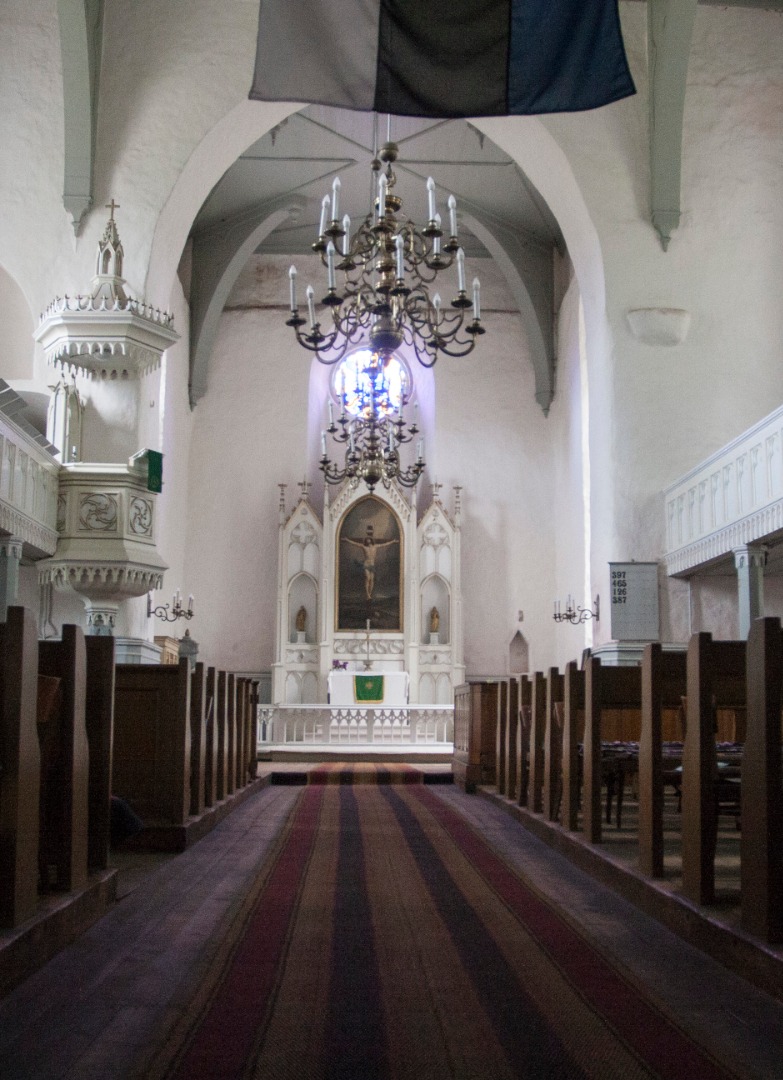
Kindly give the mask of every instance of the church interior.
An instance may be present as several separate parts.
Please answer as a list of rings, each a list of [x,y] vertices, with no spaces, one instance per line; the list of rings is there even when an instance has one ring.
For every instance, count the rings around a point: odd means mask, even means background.
[[[213,0],[6,0],[0,7],[0,533],[0,879],[0,1076],[11,1078],[407,1077],[783,1077],[783,372],[783,1],[618,0],[619,27],[636,93],[588,110],[452,118],[379,114],[314,102],[249,100],[265,0],[220,5]]]

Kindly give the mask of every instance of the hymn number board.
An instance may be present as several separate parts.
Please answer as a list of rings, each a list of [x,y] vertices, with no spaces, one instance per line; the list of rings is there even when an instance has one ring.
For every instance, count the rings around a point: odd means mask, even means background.
[[[658,563],[632,563],[610,563],[611,591],[611,636],[615,641],[654,641],[659,640]]]

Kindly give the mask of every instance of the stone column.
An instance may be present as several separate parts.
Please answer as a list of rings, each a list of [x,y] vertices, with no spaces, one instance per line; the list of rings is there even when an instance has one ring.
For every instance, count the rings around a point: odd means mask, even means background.
[[[767,548],[763,545],[748,545],[734,549],[735,566],[737,571],[738,589],[739,638],[747,641],[754,620],[764,615],[763,590],[764,569],[767,559]]]
[[[19,567],[22,554],[23,541],[17,537],[9,536],[0,538],[0,621],[6,622],[8,607],[16,604],[18,596],[19,576]]]

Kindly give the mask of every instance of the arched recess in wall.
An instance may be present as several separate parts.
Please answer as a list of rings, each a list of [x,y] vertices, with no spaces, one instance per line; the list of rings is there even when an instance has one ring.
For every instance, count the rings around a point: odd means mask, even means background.
[[[531,180],[557,219],[573,262],[585,308],[589,355],[598,363],[608,343],[603,264],[598,236],[568,159],[543,122],[534,117],[511,117],[496,119],[471,120],[471,124],[494,141],[498,147],[507,153]],[[302,106],[244,101],[237,105],[216,124],[193,151],[161,211],[154,232],[144,293],[150,302],[165,305],[171,293],[179,261],[193,223],[208,194],[230,166],[252,144]]]
[[[529,647],[527,641],[520,631],[517,631],[511,641],[509,648],[509,672],[515,674],[529,672]]]
[[[298,614],[303,608],[305,613],[304,641],[311,644],[318,641],[318,620],[319,616],[318,593],[318,587],[315,579],[310,573],[302,572],[292,579],[289,585],[288,608],[289,623],[288,630],[288,642],[298,642],[297,619]]]
[[[447,644],[451,641],[450,628],[450,590],[448,584],[440,574],[431,574],[421,583],[421,612],[422,644],[428,644],[430,640],[430,630],[432,611],[437,610],[439,624],[437,632],[440,644]]]
[[[34,376],[34,347],[33,334],[35,326],[32,313],[22,290],[14,278],[0,265],[0,324],[3,328],[3,363],[2,376],[6,381],[21,380],[31,380]]]

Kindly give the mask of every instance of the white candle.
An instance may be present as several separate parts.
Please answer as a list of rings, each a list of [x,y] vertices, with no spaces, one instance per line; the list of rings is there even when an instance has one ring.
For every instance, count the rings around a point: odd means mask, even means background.
[[[474,278],[472,283],[473,291],[473,309],[474,321],[480,321],[480,283],[478,278]]]
[[[350,247],[350,232],[351,220],[348,214],[343,216],[342,225],[344,233],[343,242],[343,255],[347,257]]]
[[[334,424],[333,417],[333,404],[331,399],[329,399],[328,404],[328,410],[329,424],[330,428]]]
[[[452,238],[457,237],[457,225],[456,204],[456,200],[453,194],[449,196],[448,203],[450,222],[450,233]]]
[[[326,248],[327,262],[328,288],[330,291],[335,289],[335,260],[336,250],[333,241],[330,240]]]
[[[188,598],[188,610],[191,611],[193,610],[194,598],[195,597],[191,594]]]
[[[417,455],[417,459],[420,463],[423,459],[424,447],[424,440],[420,439],[418,443]]]
[[[321,445],[322,457],[327,457],[326,442],[326,433],[322,430],[321,437]]]
[[[368,618],[366,621],[366,627],[367,631],[369,631],[371,627],[371,620]]]
[[[395,240],[396,254],[397,280],[402,281],[404,277],[404,239],[402,235],[398,234]]]
[[[289,269],[290,289],[290,308],[292,313],[296,315],[297,308],[296,285],[297,270],[293,264]]]
[[[436,235],[433,239],[433,254],[438,256],[441,252],[441,237]],[[441,217],[439,213],[436,213],[434,220],[437,227],[439,230],[441,227]]]
[[[386,209],[386,197],[388,182],[385,174],[381,174],[378,185],[378,210],[379,220],[381,220],[385,217]]]
[[[433,298],[433,306],[435,313],[435,322],[439,321],[440,314],[441,300],[439,293],[436,293]]]
[[[332,221],[337,221],[339,212],[339,198],[341,182],[338,176],[333,180],[332,191],[331,214]]]
[[[312,286],[308,285],[306,292],[307,301],[310,324],[311,329],[315,329],[316,322],[314,300],[314,291]]]
[[[330,206],[330,199],[329,195],[325,195],[322,200],[321,211],[321,215],[319,229],[319,238],[324,235]]]
[[[462,294],[465,290],[464,256],[463,249],[459,247],[457,254],[458,291]]]
[[[392,453],[394,449],[393,436],[393,431],[390,426],[388,436],[388,448],[390,453]]]
[[[428,203],[428,214],[430,222],[435,220],[436,207],[435,200],[435,183],[432,177],[428,177],[427,181]]]
[[[417,426],[418,422],[418,408],[419,410],[418,399],[414,403],[414,426]]]

